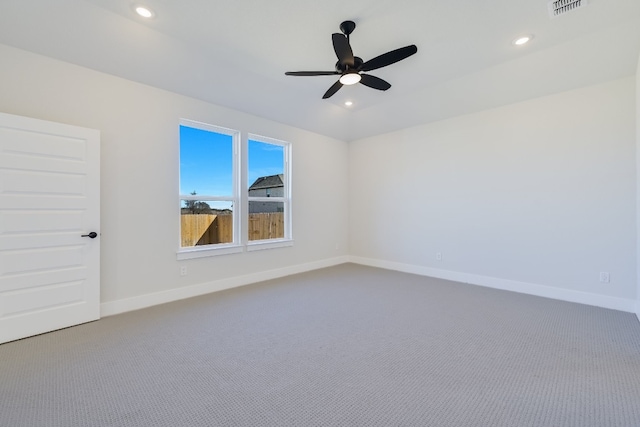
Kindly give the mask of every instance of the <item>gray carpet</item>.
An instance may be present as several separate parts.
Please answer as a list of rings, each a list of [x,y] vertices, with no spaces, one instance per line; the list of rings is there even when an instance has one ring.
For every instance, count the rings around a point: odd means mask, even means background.
[[[640,426],[640,323],[632,314],[348,264],[102,319],[92,323],[0,345],[0,426],[410,426],[599,426]]]

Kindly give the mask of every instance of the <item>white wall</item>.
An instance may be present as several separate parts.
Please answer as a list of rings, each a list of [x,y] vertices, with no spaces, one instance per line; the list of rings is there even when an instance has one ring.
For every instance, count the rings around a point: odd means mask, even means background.
[[[343,261],[347,250],[347,220],[344,209],[347,205],[347,147],[346,143],[249,115],[5,46],[0,45],[0,111],[8,113],[99,129],[102,137],[101,162],[101,251],[103,312],[111,313],[186,296]],[[191,119],[293,142],[293,247],[178,262],[176,258],[179,219],[178,200],[178,122],[180,118]],[[189,275],[179,277],[179,265],[187,265]]]
[[[636,284],[635,77],[610,82],[352,142],[349,147],[350,222],[350,252],[354,261],[424,274],[630,311],[635,310]],[[599,283],[600,271],[610,272],[611,284]],[[436,252],[442,252],[442,261],[436,260]]]

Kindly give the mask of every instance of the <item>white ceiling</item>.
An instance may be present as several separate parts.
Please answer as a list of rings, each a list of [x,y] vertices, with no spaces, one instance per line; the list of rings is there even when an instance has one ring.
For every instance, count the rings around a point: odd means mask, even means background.
[[[151,7],[157,15],[149,21],[134,15],[133,0],[1,0],[0,5],[0,43],[6,44],[284,123],[348,141],[634,74],[640,51],[640,0],[589,0],[588,6],[554,19],[548,16],[546,0],[328,0],[312,2],[297,0],[246,1],[176,0],[141,0],[134,3]],[[339,31],[339,23],[349,18],[358,24],[350,39],[354,54],[366,60],[393,49],[416,43],[419,53],[403,61],[369,73],[389,81],[394,86],[384,93],[359,85],[344,87],[328,101],[320,98],[335,81],[335,76],[303,77],[284,76],[285,71],[332,70],[336,61],[331,42],[331,33]],[[510,44],[520,34],[534,34],[534,40],[521,48]],[[352,108],[343,106],[345,99],[354,101]]]

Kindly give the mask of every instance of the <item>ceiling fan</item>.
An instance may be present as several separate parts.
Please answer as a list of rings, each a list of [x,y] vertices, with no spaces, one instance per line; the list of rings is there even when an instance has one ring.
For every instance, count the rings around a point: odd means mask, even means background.
[[[391,87],[391,84],[380,78],[367,74],[363,73],[387,66],[407,58],[417,52],[417,48],[414,44],[387,52],[365,62],[360,57],[354,56],[349,41],[349,37],[357,25],[352,21],[345,21],[340,24],[340,29],[343,33],[333,33],[332,36],[333,47],[338,59],[334,71],[308,71],[286,72],[285,75],[292,76],[309,76],[340,75],[339,80],[331,86],[323,96],[325,100],[333,95],[344,85],[350,85],[360,83],[366,86],[379,90],[385,91]]]

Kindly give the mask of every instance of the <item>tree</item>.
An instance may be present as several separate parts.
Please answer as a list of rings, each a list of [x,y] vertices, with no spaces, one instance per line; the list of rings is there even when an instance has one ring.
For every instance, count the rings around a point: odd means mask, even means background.
[[[185,209],[191,214],[205,214],[211,212],[211,207],[206,202],[193,200],[185,200]],[[197,195],[196,191],[189,193],[193,196]]]

